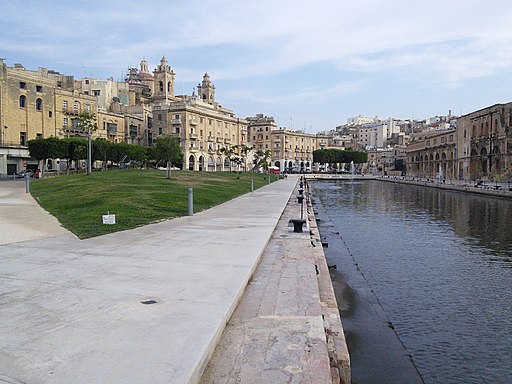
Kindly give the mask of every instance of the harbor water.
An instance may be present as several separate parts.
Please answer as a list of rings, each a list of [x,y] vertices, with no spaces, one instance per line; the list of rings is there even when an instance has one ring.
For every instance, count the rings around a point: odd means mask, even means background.
[[[512,201],[503,199],[373,180],[362,180],[312,181],[315,194],[321,203],[333,230],[341,240],[334,250],[329,244],[328,262],[344,266],[350,258],[374,292],[400,340],[425,383],[475,383],[512,383]],[[339,306],[343,307],[343,297],[338,297]],[[334,286],[347,282],[333,281]],[[334,280],[341,275],[333,274]]]

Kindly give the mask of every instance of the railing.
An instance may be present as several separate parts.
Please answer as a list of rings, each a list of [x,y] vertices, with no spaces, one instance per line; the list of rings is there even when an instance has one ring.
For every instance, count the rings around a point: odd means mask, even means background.
[[[78,116],[80,114],[79,110],[70,108],[64,108],[63,107],[62,112],[67,114],[74,115]]]
[[[26,144],[24,145],[19,142],[6,141],[2,141],[0,144],[0,147],[4,147],[19,148],[24,148],[24,149],[28,148]]]
[[[173,118],[175,119],[171,119],[171,124],[181,124],[181,119],[179,119]]]

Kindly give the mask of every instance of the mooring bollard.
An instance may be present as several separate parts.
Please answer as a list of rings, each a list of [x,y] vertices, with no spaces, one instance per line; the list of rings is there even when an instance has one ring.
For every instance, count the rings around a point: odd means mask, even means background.
[[[306,222],[306,220],[304,219],[292,219],[291,221],[293,224],[294,228],[294,232],[299,233],[303,232],[302,231],[303,226]]]
[[[254,179],[251,179],[251,183],[250,181],[251,187],[251,192],[255,191],[254,190]]]
[[[193,216],[193,190],[192,188],[188,188],[188,216]]]
[[[27,172],[25,175],[25,181],[26,193],[30,193],[30,176]]]

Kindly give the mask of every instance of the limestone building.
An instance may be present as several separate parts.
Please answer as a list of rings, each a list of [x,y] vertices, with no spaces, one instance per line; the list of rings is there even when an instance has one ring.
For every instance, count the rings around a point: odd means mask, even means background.
[[[175,95],[174,90],[175,73],[168,64],[164,56],[153,73],[154,91],[150,99],[152,110],[152,122],[149,134],[148,145],[152,144],[154,140],[163,135],[171,135],[179,138],[184,154],[184,168],[189,170],[202,171],[219,171],[234,170],[234,166],[223,152],[224,148],[234,149],[238,153],[243,145],[248,146],[247,120],[236,117],[233,111],[223,107],[215,99],[215,87],[212,83],[209,74],[205,73],[201,82],[197,86],[197,96],[195,91],[190,95]],[[249,169],[248,158],[244,164],[240,165],[242,169]]]
[[[448,131],[416,133],[412,135],[412,140],[406,148],[407,172],[408,176],[442,180],[457,178],[457,134],[455,130],[448,130]]]
[[[512,103],[498,104],[458,117],[457,126],[457,139],[458,143],[457,158],[457,177],[462,180],[512,181]]]
[[[40,68],[36,71],[26,70],[20,63],[9,68],[0,58],[0,174],[3,175],[16,173],[25,168],[37,168],[37,162],[29,157],[27,145],[28,141],[36,138],[54,136],[61,133],[62,109],[57,109],[55,101],[59,94],[72,93],[74,82],[72,76],[66,76],[54,71],[44,68]]]
[[[271,154],[271,165],[277,168],[282,172],[311,172],[313,165],[313,151],[317,149],[324,148],[328,146],[329,135],[311,134],[300,131],[296,131],[284,128],[278,128],[273,117],[265,116],[262,114],[257,114],[256,116],[247,118],[250,144],[255,150],[268,150]]]

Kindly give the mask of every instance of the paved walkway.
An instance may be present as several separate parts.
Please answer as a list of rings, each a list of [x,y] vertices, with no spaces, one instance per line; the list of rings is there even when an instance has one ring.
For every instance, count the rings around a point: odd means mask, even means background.
[[[38,205],[31,195],[25,192],[25,180],[0,180],[0,245],[3,244],[28,240],[34,240],[69,233],[66,229],[62,228],[57,220]]]
[[[201,380],[202,384],[225,383],[296,383],[317,383],[350,382],[350,365],[337,305],[314,216],[308,214],[308,206],[304,206],[303,215],[309,225],[300,233],[295,233],[288,220],[301,218],[301,206],[295,197],[296,193],[290,200],[262,256],[261,261],[228,324]]]
[[[34,241],[19,241],[15,237],[16,225],[7,225],[3,210],[3,229],[14,241],[0,244],[0,382],[15,383],[138,383],[193,383],[197,382],[267,243],[296,184],[296,177],[290,177],[209,210],[194,215],[83,241],[68,233],[48,233]],[[11,191],[0,195],[0,204],[16,206],[16,201],[26,199]],[[43,227],[42,218],[49,219],[44,212],[30,211],[29,218]],[[8,189],[6,184],[0,183],[0,191]]]

